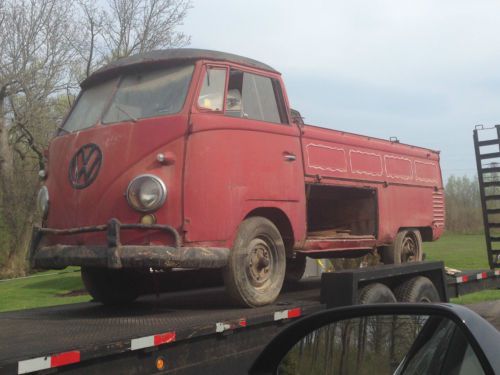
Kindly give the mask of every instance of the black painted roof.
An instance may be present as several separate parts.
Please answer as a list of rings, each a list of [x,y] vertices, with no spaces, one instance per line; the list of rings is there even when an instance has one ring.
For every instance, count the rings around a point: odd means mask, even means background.
[[[155,64],[185,62],[201,60],[227,61],[276,73],[279,73],[270,66],[256,60],[233,54],[211,50],[183,48],[177,49],[158,50],[134,55],[117,60],[99,69],[82,82],[80,86],[84,87],[90,85],[95,82],[112,76],[130,68],[145,64]]]

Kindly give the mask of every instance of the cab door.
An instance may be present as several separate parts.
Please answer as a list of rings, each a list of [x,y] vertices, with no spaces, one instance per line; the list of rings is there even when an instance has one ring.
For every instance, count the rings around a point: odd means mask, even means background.
[[[187,241],[220,241],[227,244],[235,234],[239,224],[250,211],[261,207],[280,208],[289,218],[295,233],[305,233],[305,203],[304,180],[299,128],[289,121],[286,100],[279,75],[266,74],[249,68],[218,65],[206,65],[199,86],[198,100],[194,104],[191,117],[191,129],[187,144],[185,186],[185,228]]]

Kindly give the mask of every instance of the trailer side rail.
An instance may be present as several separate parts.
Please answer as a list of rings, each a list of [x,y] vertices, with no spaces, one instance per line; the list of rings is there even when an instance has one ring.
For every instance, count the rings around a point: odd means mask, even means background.
[[[243,316],[233,319],[209,322],[183,329],[167,328],[165,330],[143,336],[130,338],[125,340],[112,341],[89,347],[73,348],[58,352],[49,352],[36,356],[0,362],[0,374],[24,374],[53,369],[62,369],[69,365],[68,371],[72,369],[71,365],[84,364],[83,362],[108,358],[133,352],[147,352],[161,348],[165,349],[170,345],[213,336],[213,337],[230,335],[238,331],[244,331],[258,328],[264,325],[275,325],[282,326],[298,318],[325,308],[316,302],[310,304],[283,306],[279,309],[280,305],[275,306],[276,310],[268,311],[255,315],[255,309],[249,309],[249,317]]]
[[[500,289],[500,270],[486,270],[484,271],[476,271],[462,272],[456,275],[447,277],[447,288],[449,297],[453,298],[487,289]]]

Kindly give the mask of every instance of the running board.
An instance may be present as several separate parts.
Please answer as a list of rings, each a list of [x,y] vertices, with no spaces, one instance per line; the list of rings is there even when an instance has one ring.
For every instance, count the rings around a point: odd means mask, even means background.
[[[324,252],[358,250],[370,250],[376,248],[377,240],[372,236],[367,236],[363,238],[316,238],[312,238],[306,239],[303,249],[304,252]]]

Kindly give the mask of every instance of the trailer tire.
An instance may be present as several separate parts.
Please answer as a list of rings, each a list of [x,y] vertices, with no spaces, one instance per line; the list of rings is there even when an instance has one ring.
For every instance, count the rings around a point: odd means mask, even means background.
[[[261,217],[251,217],[246,219],[241,223],[229,257],[228,264],[223,270],[224,281],[227,293],[236,304],[249,307],[263,306],[274,302],[278,296],[282,288],[285,276],[286,259],[285,248],[281,235],[276,226],[268,219]]]
[[[130,303],[140,295],[139,286],[138,274],[128,270],[113,270],[104,268],[82,267],[81,272],[82,280],[86,289],[96,302],[100,302],[106,305],[118,305]]]
[[[358,303],[361,304],[387,303],[393,303],[397,302],[396,298],[390,288],[385,285],[381,283],[372,283],[361,288],[358,294]]]
[[[411,229],[400,230],[397,234],[392,244],[383,248],[381,252],[381,259],[384,264],[398,264],[416,261],[421,261],[423,257],[422,238],[419,230]]]
[[[418,303],[425,302],[429,303],[441,301],[439,294],[436,288],[430,279],[426,277],[421,276],[417,276],[407,281],[396,287],[395,292],[396,297],[399,302],[403,302]]]
[[[291,284],[299,282],[302,278],[305,272],[307,258],[301,254],[297,254],[295,258],[287,258],[286,263],[285,282]]]

